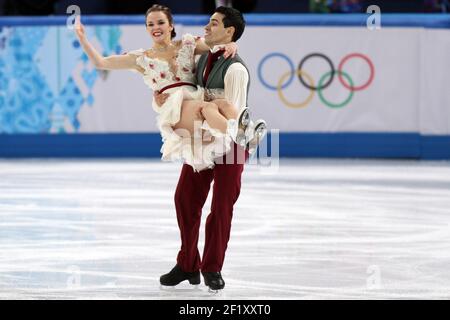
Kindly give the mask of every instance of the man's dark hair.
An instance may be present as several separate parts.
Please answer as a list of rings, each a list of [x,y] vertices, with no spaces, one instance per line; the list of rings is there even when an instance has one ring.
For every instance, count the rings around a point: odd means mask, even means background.
[[[230,27],[234,27],[235,29],[232,39],[233,42],[236,42],[242,35],[244,31],[246,22],[245,21],[243,16],[241,12],[233,8],[229,7],[219,6],[221,7],[216,8],[215,11],[216,12],[224,15],[223,22],[225,28]]]

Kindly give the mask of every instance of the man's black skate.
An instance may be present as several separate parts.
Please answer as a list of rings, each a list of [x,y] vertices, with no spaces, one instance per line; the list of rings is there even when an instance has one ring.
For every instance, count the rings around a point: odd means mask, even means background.
[[[202,274],[204,278],[205,285],[209,287],[211,291],[212,290],[215,291],[223,289],[225,285],[225,283],[222,277],[220,272],[202,272]]]
[[[182,271],[180,267],[177,264],[169,273],[165,274],[160,277],[160,281],[161,285],[168,286],[175,286],[182,282],[183,281],[188,280],[190,284],[195,285],[201,284],[200,283],[200,273],[199,271],[193,272],[186,272]]]

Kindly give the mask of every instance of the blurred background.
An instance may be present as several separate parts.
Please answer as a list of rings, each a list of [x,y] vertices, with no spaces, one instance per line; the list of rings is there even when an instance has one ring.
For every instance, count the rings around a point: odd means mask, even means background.
[[[73,3],[83,8],[85,14],[141,14],[153,4],[162,4],[170,7],[175,14],[196,14],[209,13],[218,5],[232,6],[245,13],[361,13],[370,5],[377,5],[383,8],[383,12],[400,13],[449,13],[449,0],[279,0],[275,1],[269,0],[194,0],[190,1],[164,0],[159,1],[141,0],[126,1],[114,0],[99,0],[95,1],[87,0],[0,0],[0,14],[12,16],[17,15],[64,15],[67,7]]]

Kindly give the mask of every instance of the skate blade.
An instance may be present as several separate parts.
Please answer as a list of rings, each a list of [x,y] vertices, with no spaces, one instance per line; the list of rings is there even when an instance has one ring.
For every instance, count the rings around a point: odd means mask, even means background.
[[[245,147],[248,141],[247,142],[247,137],[245,133],[245,130],[241,129],[239,129],[238,134],[237,134],[235,139],[237,144],[241,146],[241,147]]]
[[[208,293],[215,295],[220,295],[222,293],[222,289],[214,289],[208,288]]]
[[[160,284],[160,289],[161,291],[170,292],[183,292],[200,291],[200,285],[198,284],[194,284],[194,285],[186,283],[181,283],[175,286],[165,286]]]
[[[263,140],[267,133],[267,130],[265,126],[260,126],[262,127],[258,128],[253,139],[247,144],[247,150],[248,150],[250,154],[254,154],[262,140]]]
[[[247,142],[245,138],[240,139],[238,140],[238,144],[242,147],[245,147]]]
[[[169,292],[176,291],[176,290],[175,286],[169,286],[161,285],[161,283],[159,287],[161,291],[165,291]]]

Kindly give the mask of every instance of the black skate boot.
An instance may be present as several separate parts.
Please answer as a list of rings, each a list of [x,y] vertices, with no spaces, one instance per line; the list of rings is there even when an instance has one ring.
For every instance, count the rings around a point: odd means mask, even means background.
[[[165,274],[160,277],[160,281],[161,285],[166,286],[175,286],[182,282],[183,281],[188,280],[190,284],[195,285],[201,284],[200,283],[200,273],[199,271],[193,272],[186,272],[182,271],[180,267],[177,264],[169,273]]]
[[[247,143],[247,149],[250,154],[253,154],[256,150],[259,144],[263,139],[267,133],[267,126],[265,121],[260,119],[255,122],[254,126],[251,140]]]
[[[216,292],[224,288],[225,284],[220,272],[202,272],[202,274],[204,278],[205,285],[209,287],[210,291]]]

